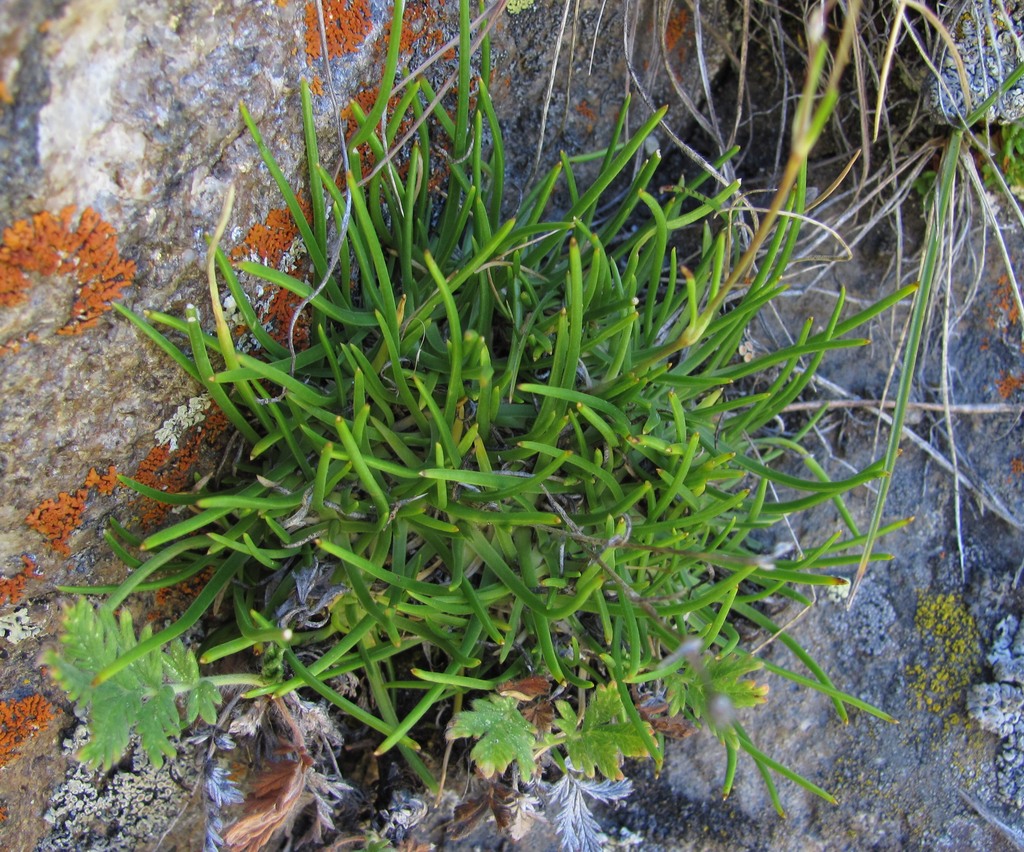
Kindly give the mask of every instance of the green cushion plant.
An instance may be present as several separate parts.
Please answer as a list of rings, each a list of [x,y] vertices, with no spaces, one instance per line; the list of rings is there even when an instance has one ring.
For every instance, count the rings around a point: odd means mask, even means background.
[[[391,109],[393,55],[377,106],[356,121],[351,167],[339,187],[319,161],[310,94],[302,87],[311,218],[307,218],[248,114],[244,118],[295,219],[310,261],[309,281],[249,261],[233,265],[212,241],[211,282],[215,328],[208,334],[191,306],[184,317],[121,311],[207,391],[244,439],[247,450],[227,472],[192,492],[170,495],[126,479],[140,494],[193,509],[184,519],[141,540],[114,524],[107,539],[132,572],[97,608],[82,600],[69,609],[60,651],[47,657],[55,676],[88,713],[93,738],[82,757],[109,768],[135,733],[154,762],[175,751],[172,738],[199,716],[213,724],[220,688],[246,684],[249,696],[317,695],[353,727],[371,732],[378,755],[397,748],[429,789],[437,789],[440,757],[421,750],[441,707],[453,711],[449,740],[473,739],[471,757],[481,775],[516,785],[543,777],[576,780],[575,793],[615,799],[624,755],[663,761],[666,734],[706,724],[725,747],[727,793],[741,752],[754,759],[778,805],[772,771],[829,798],[827,793],[759,751],[732,711],[767,700],[760,672],[769,671],[828,694],[844,719],[847,705],[886,715],[838,690],[801,647],[758,604],[770,596],[810,605],[803,588],[842,584],[829,570],[858,564],[863,538],[843,504],[843,494],[879,476],[880,463],[842,481],[831,481],[803,444],[813,419],[792,435],[769,428],[807,387],[825,354],[867,343],[851,335],[906,294],[905,290],[846,319],[842,297],[819,331],[809,319],[792,344],[745,360],[739,353],[747,328],[781,291],[801,217],[779,215],[754,256],[745,259],[737,184],[709,191],[704,177],[661,188],[660,154],[641,155],[662,114],[625,133],[628,103],[591,184],[577,184],[578,158],[566,156],[524,196],[513,218],[505,218],[503,137],[489,95],[489,54],[485,39],[477,76],[471,76],[469,4],[463,2],[459,87],[453,114],[432,107],[436,94],[424,78],[412,79]],[[273,339],[259,323],[246,290],[247,279],[285,288],[304,300],[311,344],[297,353]],[[137,637],[122,607],[132,593],[168,586],[213,570],[200,595],[174,624]],[[827,500],[835,503],[844,528],[782,555],[765,543],[780,521]],[[200,676],[196,655],[179,641],[220,598],[234,614],[199,649],[198,663],[237,659],[238,675]],[[778,635],[805,673],[760,660],[746,650],[738,622]],[[261,353],[244,352],[220,312],[228,291]],[[400,170],[389,156],[405,117],[422,118]],[[802,166],[781,203],[783,212],[803,213],[806,185]],[[341,677],[355,677],[368,700],[359,703],[331,686]],[[450,175],[442,198],[430,192],[427,177],[443,166]],[[682,245],[697,258],[688,268],[679,261]],[[558,823],[569,846],[575,829]]]

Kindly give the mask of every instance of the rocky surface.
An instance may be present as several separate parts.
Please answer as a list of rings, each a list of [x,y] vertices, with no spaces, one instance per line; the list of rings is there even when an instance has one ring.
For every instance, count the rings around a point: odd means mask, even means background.
[[[100,540],[107,517],[146,519],[146,510],[112,479],[111,470],[184,486],[191,468],[214,450],[194,388],[124,320],[110,311],[111,302],[181,314],[187,301],[203,306],[205,244],[230,182],[237,187],[229,244],[260,252],[260,237],[275,238],[277,193],[238,115],[243,99],[289,178],[296,176],[303,153],[297,85],[319,75],[305,3],[260,0],[162,3],[157,0],[13,0],[5,8],[0,53],[0,229],[0,572],[0,845],[10,849],[139,848],[156,842],[189,800],[189,786],[130,759],[110,777],[85,773],[71,759],[76,721],[38,665],[39,652],[54,634],[60,585],[117,581],[125,573]],[[834,807],[782,780],[779,791],[789,819],[777,818],[754,767],[742,766],[733,796],[720,801],[724,757],[711,735],[697,735],[673,749],[658,780],[642,765],[630,768],[638,792],[627,805],[602,816],[615,843],[655,849],[1001,849],[1010,843],[993,818],[1019,828],[1018,676],[1003,657],[1019,654],[1004,616],[1020,614],[1022,595],[1015,582],[1024,556],[1019,534],[963,495],[963,567],[958,556],[951,478],[920,452],[909,448],[894,484],[890,515],[917,515],[916,524],[888,540],[895,561],[873,568],[853,608],[825,599],[790,628],[841,687],[896,716],[896,726],[856,713],[843,725],[826,698],[772,678],[772,702],[742,720],[762,749],[837,795]],[[499,26],[495,95],[505,121],[514,182],[545,166],[561,147],[575,154],[603,140],[626,89],[622,10],[590,0],[569,16],[561,39],[562,3],[537,0]],[[960,327],[951,352],[963,401],[1021,401],[1024,367],[1002,283],[992,275]],[[966,415],[955,421],[964,464],[1017,512],[1024,501],[1020,417]],[[335,14],[334,75],[344,98],[372,87],[389,14],[384,3],[325,3]],[[837,364],[832,377],[865,398],[880,396],[899,323],[880,328],[871,359]],[[836,463],[862,465],[875,456],[872,417],[856,412],[835,416],[824,439]],[[652,99],[672,100],[672,85],[653,60],[661,46],[639,37],[629,58]],[[867,299],[892,286],[870,251],[840,274],[855,299]],[[408,3],[420,46],[451,33],[451,14],[443,4]],[[678,39],[667,44],[698,102],[704,87]],[[333,151],[328,99],[314,99],[326,157]],[[765,653],[784,666],[793,662],[776,642]],[[542,101],[549,87],[554,94],[539,137]],[[627,32],[647,33],[649,21],[628,19]],[[559,43],[559,69],[553,84],[547,76]],[[118,831],[97,833],[94,820],[117,824]],[[801,302],[788,315],[800,319],[812,308]],[[924,419],[914,428],[941,430],[941,423]],[[668,129],[686,129],[677,110]],[[804,524],[828,524],[828,516],[814,515]],[[188,837],[185,821],[173,837]]]

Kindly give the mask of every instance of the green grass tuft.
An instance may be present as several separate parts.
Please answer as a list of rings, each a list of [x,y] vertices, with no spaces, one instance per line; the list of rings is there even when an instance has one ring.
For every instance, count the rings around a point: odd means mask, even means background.
[[[308,91],[303,88],[310,187],[323,187],[331,204],[315,203],[308,223],[249,117],[245,119],[296,220],[312,267],[308,279],[247,262],[232,267],[214,243],[210,286],[219,309],[214,262],[244,317],[256,316],[241,285],[247,278],[287,289],[305,301],[311,343],[293,356],[253,325],[263,355],[242,351],[218,315],[216,335],[206,333],[193,309],[184,322],[157,314],[130,319],[202,384],[244,437],[248,450],[217,479],[168,500],[193,508],[191,515],[141,542],[141,563],[100,609],[107,621],[134,589],[159,587],[213,566],[212,579],[181,619],[157,634],[126,642],[120,656],[97,655],[91,683],[114,683],[199,621],[218,598],[234,615],[200,649],[201,663],[225,659],[261,684],[247,695],[317,694],[355,728],[370,729],[378,755],[398,748],[428,788],[437,788],[437,761],[422,753],[441,707],[457,710],[448,737],[477,739],[471,754],[486,777],[517,769],[523,779],[554,771],[620,780],[622,755],[663,760],[666,735],[707,724],[727,749],[727,789],[740,751],[750,755],[770,784],[770,770],[827,797],[826,793],[756,749],[734,712],[767,701],[761,662],[747,651],[738,623],[780,632],[760,603],[771,596],[808,604],[800,587],[837,584],[829,570],[858,564],[864,540],[842,503],[844,494],[882,474],[881,464],[832,482],[798,441],[771,428],[828,353],[864,346],[861,329],[908,290],[845,318],[842,298],[820,325],[808,320],[792,344],[747,360],[739,353],[748,327],[781,291],[806,202],[805,162],[799,159],[752,244],[739,240],[738,184],[707,197],[699,179],[655,190],[659,153],[637,162],[662,114],[609,141],[596,179],[585,189],[573,176],[578,161],[568,155],[524,197],[514,218],[501,218],[504,152],[484,73],[459,91],[453,117],[438,110],[421,126],[401,165],[387,159],[401,122],[378,104],[359,126],[350,171],[338,186],[317,160]],[[792,515],[824,502],[835,502],[846,525],[788,553],[773,551],[772,530]],[[888,717],[839,691],[791,637],[781,634],[805,674],[773,664],[771,671],[829,694],[842,716],[848,704]],[[825,64],[822,46],[799,113],[803,158],[835,98],[814,99]],[[412,116],[428,113],[434,91],[416,79],[402,97]],[[75,693],[98,720],[106,712],[97,690]],[[443,167],[449,174],[443,198],[431,193],[428,178]],[[360,702],[335,690],[339,677],[358,681]],[[682,245],[699,247],[696,262],[684,267],[677,252]],[[66,622],[69,637],[90,629],[86,618]],[[557,186],[568,187],[568,210],[555,208]],[[610,789],[583,785],[578,791],[612,797]],[[332,265],[333,234],[345,234]],[[121,552],[137,551],[114,531]]]

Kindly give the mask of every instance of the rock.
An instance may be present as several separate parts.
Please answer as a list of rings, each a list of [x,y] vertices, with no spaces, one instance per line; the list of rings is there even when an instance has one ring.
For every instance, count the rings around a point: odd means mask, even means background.
[[[1024,4],[1017,2],[993,2],[989,0],[973,0],[958,5],[946,23],[964,69],[967,85],[966,96],[954,52],[944,42],[938,60],[939,77],[930,79],[930,97],[933,109],[940,118],[950,124],[959,125],[990,96],[997,93],[1010,75],[1024,60],[1024,49],[1021,39],[1024,34]],[[983,121],[997,124],[1011,123],[1024,117],[1024,83],[1019,80],[999,95],[984,113]]]

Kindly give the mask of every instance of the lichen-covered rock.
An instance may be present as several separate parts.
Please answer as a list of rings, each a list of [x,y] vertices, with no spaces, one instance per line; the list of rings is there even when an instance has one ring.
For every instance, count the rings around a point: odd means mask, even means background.
[[[243,98],[290,180],[295,179],[304,148],[298,102],[299,81],[316,73],[308,55],[304,3],[246,0],[167,3],[151,0],[15,0],[4,5],[0,69],[0,357],[0,658],[0,703],[18,709],[28,694],[53,701],[52,720],[17,729],[0,784],[0,849],[30,849],[53,830],[41,817],[72,756],[62,754],[53,737],[68,709],[38,664],[42,644],[52,642],[61,606],[53,586],[120,580],[126,573],[100,538],[109,514],[128,524],[155,524],[169,507],[146,503],[118,484],[116,473],[130,474],[158,488],[189,487],[192,464],[217,452],[218,422],[197,423],[196,405],[175,420],[176,408],[198,394],[179,370],[110,309],[116,303],[179,314],[186,300],[203,305],[205,236],[213,230],[229,181],[239,189],[232,227],[240,236],[282,202],[241,120],[238,105]],[[163,776],[130,773],[104,787],[111,803],[124,797],[123,783],[162,784],[168,813],[180,811],[189,793]],[[146,848],[161,817],[147,801],[135,832],[105,842],[113,848]],[[355,94],[372,66],[348,56],[340,58],[336,76],[343,99]],[[56,833],[49,848],[102,848]],[[75,776],[82,788],[64,804],[87,801],[95,776]],[[61,812],[57,826],[76,825],[73,813]],[[379,32],[386,10],[381,6],[370,23]],[[347,25],[342,2],[335,27]],[[143,810],[138,794],[127,805]]]
[[[990,96],[999,91],[1011,74],[1024,59],[1024,4],[1014,0],[969,0],[960,4],[946,22],[966,72],[968,90],[965,94],[953,52],[945,45],[938,61],[939,76],[931,81],[931,101],[936,114],[948,123],[959,125]],[[984,121],[998,124],[1009,123],[1024,117],[1024,81],[1019,80],[996,98],[984,115]]]
[[[181,823],[183,793],[196,786],[197,772],[186,756],[156,770],[139,747],[133,752],[129,761],[108,775],[91,771],[84,764],[72,763],[64,780],[52,792],[44,819],[54,828],[38,845],[37,852],[63,852],[67,850],[121,850],[147,848],[174,830],[178,839],[167,843],[165,849],[190,849],[188,842],[182,842],[188,820]],[[88,735],[85,725],[79,725],[63,743],[65,750],[71,757],[86,743]]]
[[[995,678],[999,681],[1024,685],[1024,631],[1020,630],[1019,620],[1013,616],[1007,616],[997,626],[992,646],[987,658],[992,667]]]
[[[892,635],[892,624],[896,621],[897,615],[881,584],[870,582],[864,584],[854,607],[850,612],[851,630],[855,642],[860,652],[875,657],[889,656],[894,649],[895,642]]]
[[[992,667],[997,682],[976,685],[972,688],[968,700],[968,712],[984,729],[997,734],[1001,740],[1001,750],[996,760],[998,792],[1006,803],[1024,810],[1024,630],[1015,616],[1006,616],[997,626],[992,646],[987,658]]]

